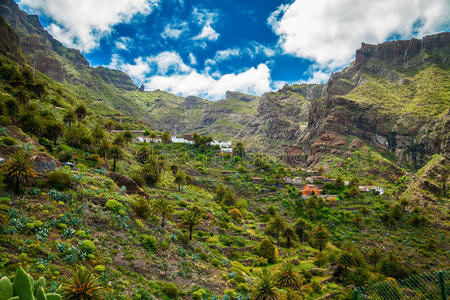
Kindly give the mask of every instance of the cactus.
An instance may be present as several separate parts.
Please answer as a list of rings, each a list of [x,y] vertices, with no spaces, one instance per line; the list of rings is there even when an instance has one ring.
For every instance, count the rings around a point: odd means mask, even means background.
[[[22,267],[19,267],[16,272],[15,276],[14,277],[14,289],[17,296],[22,300],[34,300],[33,289],[32,280],[30,276],[24,271]]]
[[[16,272],[15,276],[9,280],[6,276],[0,279],[0,300],[62,300],[62,298],[59,294],[55,293],[45,293],[45,288],[47,283],[45,278],[41,277],[36,281],[33,280],[31,276],[24,271],[23,268],[19,267]]]
[[[0,300],[6,300],[13,297],[13,289],[12,285],[10,281],[7,277],[4,277],[0,279]]]
[[[44,290],[42,286],[39,286],[36,293],[36,300],[47,300],[47,298],[45,294]]]

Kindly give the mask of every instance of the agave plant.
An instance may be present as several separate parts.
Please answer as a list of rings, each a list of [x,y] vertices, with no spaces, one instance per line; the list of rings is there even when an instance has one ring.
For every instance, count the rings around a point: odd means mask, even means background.
[[[294,266],[291,263],[287,262],[281,267],[281,269],[276,276],[277,286],[280,287],[284,287],[294,289],[294,290],[299,289],[303,281],[301,277],[300,278],[294,270]]]
[[[64,299],[69,300],[98,300],[102,299],[101,292],[103,288],[100,283],[99,278],[94,276],[89,270],[80,268],[75,273],[69,283],[65,284],[62,288],[62,292]]]
[[[276,300],[280,299],[280,295],[276,286],[276,281],[268,271],[267,269],[263,269],[260,277],[253,288],[252,287],[251,298],[253,300]]]

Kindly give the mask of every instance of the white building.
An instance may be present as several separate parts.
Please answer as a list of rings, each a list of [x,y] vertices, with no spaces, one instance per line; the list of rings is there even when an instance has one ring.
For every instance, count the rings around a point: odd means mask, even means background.
[[[214,140],[210,144],[211,146],[215,146],[217,145],[221,148],[231,148],[232,143],[229,141],[222,142]]]
[[[186,139],[177,137],[175,137],[175,136],[171,138],[172,143],[179,143],[190,144],[194,144],[194,141],[190,141]]]
[[[358,187],[360,192],[367,192],[374,191],[378,192],[378,194],[382,195],[384,194],[384,190],[380,187],[376,186],[360,186]]]
[[[287,176],[283,178],[286,183],[293,184],[303,184],[303,181],[301,177],[292,177],[292,178]]]
[[[144,136],[137,136],[135,139],[136,142],[141,143],[160,143],[161,141],[161,139],[157,138],[152,138]]]
[[[220,148],[221,152],[228,153],[233,153],[233,148],[221,148],[221,150]]]

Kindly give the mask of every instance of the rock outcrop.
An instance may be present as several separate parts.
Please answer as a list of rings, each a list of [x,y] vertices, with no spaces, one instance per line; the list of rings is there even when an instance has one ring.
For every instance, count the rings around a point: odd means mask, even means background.
[[[401,164],[421,167],[433,154],[438,153],[449,156],[450,109],[448,104],[449,92],[444,88],[449,81],[450,33],[441,33],[418,40],[389,42],[377,45],[363,44],[361,49],[357,50],[355,61],[343,71],[333,74],[327,84],[325,97],[313,99],[308,121],[308,127],[301,141],[303,147],[312,153],[308,158],[307,164],[315,163],[328,151],[326,147],[316,148],[317,141],[324,135],[340,138],[350,135],[358,137],[371,145],[387,150],[394,154]],[[423,89],[427,89],[426,95]]]

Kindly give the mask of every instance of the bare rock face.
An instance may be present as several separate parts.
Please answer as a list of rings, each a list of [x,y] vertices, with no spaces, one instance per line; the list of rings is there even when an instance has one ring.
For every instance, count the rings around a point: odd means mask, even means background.
[[[450,60],[450,33],[442,33],[426,37],[421,40],[399,41],[373,45],[363,44],[361,49],[357,50],[355,60],[347,69],[332,75],[327,84],[325,97],[317,98],[312,101],[308,122],[308,127],[302,138],[302,143],[305,151],[314,151],[314,146],[323,136],[334,137],[351,135],[359,138],[369,144],[389,151],[397,157],[400,164],[408,164],[420,167],[435,153],[440,153],[446,156],[450,153],[448,143],[450,127],[450,109],[445,110],[437,117],[412,112],[403,113],[401,109],[388,109],[384,106],[392,99],[385,99],[386,104],[381,100],[377,102],[370,101],[370,97],[358,99],[359,96],[348,96],[355,88],[363,87],[367,76],[382,78],[387,84],[391,83],[406,86],[416,93],[419,91],[414,87],[410,87],[408,80],[404,74],[415,74],[432,65],[444,69]],[[308,164],[316,163],[319,156],[315,155],[316,159],[309,159]],[[373,93],[375,98],[377,92],[375,87]],[[327,152],[326,148],[321,150]]]
[[[20,43],[19,39],[17,35],[12,28],[8,25],[4,19],[0,17],[0,52],[5,54],[7,56],[22,63],[24,62],[24,58],[20,50]]]
[[[34,169],[38,172],[47,173],[55,170],[56,168],[61,167],[61,163],[57,160],[48,154],[44,152],[39,152],[39,153],[31,157],[32,163],[33,161]]]

